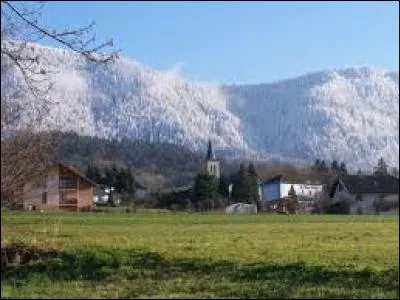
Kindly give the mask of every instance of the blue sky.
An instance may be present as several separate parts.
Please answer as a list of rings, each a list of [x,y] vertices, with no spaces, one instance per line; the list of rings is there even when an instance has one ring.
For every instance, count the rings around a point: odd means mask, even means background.
[[[43,15],[43,22],[59,29],[85,25],[92,21],[96,21],[96,32],[99,42],[113,38],[117,48],[121,49],[121,54],[151,67],[164,70],[178,67],[182,76],[191,79],[229,83],[255,83],[270,82],[293,77],[309,72],[343,66],[364,65],[394,70],[398,70],[399,58],[399,4],[395,2],[110,2],[65,2],[47,2]]]

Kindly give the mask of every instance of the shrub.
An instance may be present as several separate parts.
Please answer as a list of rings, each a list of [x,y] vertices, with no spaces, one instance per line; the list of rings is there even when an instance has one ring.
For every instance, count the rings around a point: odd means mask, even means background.
[[[330,213],[349,214],[350,212],[351,205],[353,204],[353,201],[350,199],[346,197],[342,197],[336,202],[331,204],[327,212]]]
[[[294,214],[296,212],[297,208],[297,197],[294,189],[292,185],[289,191],[288,196],[285,202],[285,207],[286,205],[287,210],[290,214]]]
[[[392,200],[386,199],[382,198],[384,197],[379,197],[379,198],[374,200],[373,205],[376,212],[385,212],[390,210],[396,208],[396,202]],[[398,206],[398,200],[397,202],[397,208]]]

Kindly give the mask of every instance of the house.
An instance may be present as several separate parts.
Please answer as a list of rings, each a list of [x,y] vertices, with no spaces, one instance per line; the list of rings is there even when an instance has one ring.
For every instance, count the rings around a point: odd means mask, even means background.
[[[48,166],[43,174],[37,178],[34,179],[24,185],[22,197],[24,208],[35,209],[63,209],[75,211],[84,210],[91,208],[93,201],[93,191],[96,184],[79,171],[72,167],[61,163],[55,163],[55,164]]]
[[[287,197],[292,185],[296,193],[298,202],[300,206],[305,208],[305,210],[312,207],[314,200],[320,196],[323,190],[323,184],[319,181],[311,178],[307,176],[299,176],[293,177],[287,176],[279,175],[269,179],[265,181],[260,182],[259,185],[261,188],[261,197],[262,201],[266,206],[276,210],[278,201]]]
[[[350,209],[352,213],[360,211],[365,213],[370,212],[375,212],[374,202],[380,200],[385,200],[393,204],[393,208],[398,210],[399,179],[390,175],[342,175],[334,182],[330,195],[334,203],[344,198],[350,199],[352,203]]]

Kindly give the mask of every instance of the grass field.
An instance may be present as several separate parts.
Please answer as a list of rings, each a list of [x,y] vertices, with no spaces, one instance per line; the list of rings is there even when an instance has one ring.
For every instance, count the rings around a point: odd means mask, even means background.
[[[49,298],[227,298],[399,298],[399,216],[331,216],[309,215],[297,216],[275,215],[244,215],[165,213],[64,213],[2,212],[2,266],[4,253],[15,263],[2,267],[1,282],[1,297]]]

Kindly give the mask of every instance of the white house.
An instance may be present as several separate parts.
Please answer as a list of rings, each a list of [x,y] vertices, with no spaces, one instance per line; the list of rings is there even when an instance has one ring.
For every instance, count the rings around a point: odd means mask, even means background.
[[[398,211],[399,193],[399,179],[390,175],[345,175],[338,178],[333,185],[331,192],[331,196],[334,203],[344,198],[351,200],[352,204],[350,208],[350,212],[354,213],[358,211],[365,213],[375,212],[374,201],[381,199],[393,205],[393,209]]]
[[[277,176],[265,181],[260,184],[261,188],[262,201],[265,203],[273,202],[287,197],[292,185],[297,195],[298,202],[307,201],[317,198],[321,194],[323,189],[323,185],[318,181],[307,178],[297,179],[291,179],[286,176],[279,175]]]

